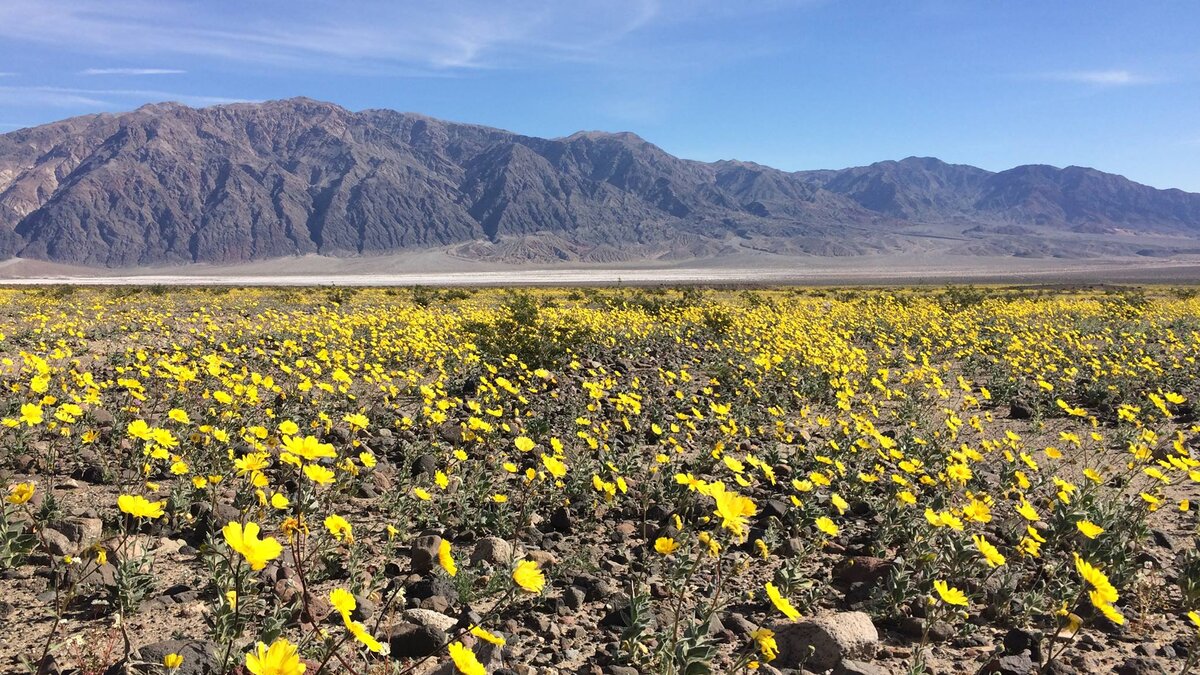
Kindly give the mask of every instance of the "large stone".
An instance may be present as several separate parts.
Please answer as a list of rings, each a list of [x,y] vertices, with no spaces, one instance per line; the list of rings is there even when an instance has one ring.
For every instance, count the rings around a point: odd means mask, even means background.
[[[356,606],[352,613],[352,619],[359,621],[366,621],[374,616],[376,609],[376,604],[374,600],[361,594],[354,594],[354,598],[356,602]]]
[[[78,585],[79,590],[89,592],[105,589],[116,588],[116,567],[110,563],[98,565],[95,559],[83,557],[80,563],[72,565],[66,567],[66,577],[68,583]]]
[[[115,418],[113,414],[106,409],[97,407],[92,409],[89,411],[93,419],[99,426],[106,427],[112,427],[115,423]]]
[[[436,458],[428,454],[424,454],[417,457],[412,463],[411,472],[414,477],[425,476],[433,477],[437,471],[437,462]]]
[[[134,535],[127,537],[111,537],[100,544],[108,551],[110,559],[126,560],[131,561],[145,558],[149,549],[150,538],[144,535]]]
[[[173,675],[214,675],[220,671],[217,661],[217,650],[214,644],[207,641],[185,640],[167,640],[143,646],[137,649],[130,659],[130,669],[136,673],[156,674],[164,672],[162,659],[169,654],[177,654],[183,657],[183,663],[177,670],[173,671]]]
[[[537,563],[539,567],[544,568],[552,567],[557,564],[557,558],[552,552],[541,550],[533,550],[526,553],[526,558]]]
[[[871,657],[879,638],[878,632],[868,615],[862,612],[843,612],[815,617],[793,623],[780,624],[774,627],[775,635],[779,650],[778,660],[772,663],[780,668],[794,668],[803,663],[806,668],[819,671],[831,669],[847,658]]]
[[[570,510],[563,506],[559,506],[551,515],[549,522],[552,528],[556,531],[569,534],[574,530],[574,519]]]
[[[429,656],[439,652],[448,641],[448,637],[445,632],[436,628],[407,622],[400,622],[390,626],[385,632],[385,636],[390,648],[391,656],[397,658],[408,658]]]
[[[306,623],[314,625],[324,621],[333,611],[332,606],[328,598],[327,594],[319,593],[314,593],[310,591],[306,596],[306,601],[304,604],[299,618],[302,623]]]
[[[885,577],[893,568],[893,561],[871,556],[853,556],[842,559],[834,566],[832,573],[833,579],[847,583],[873,583]]]
[[[1017,628],[1012,628],[1004,635],[1003,642],[1005,653],[1011,655],[1018,655],[1027,650],[1033,660],[1040,662],[1042,658],[1041,642],[1043,637],[1040,632]]]
[[[1023,399],[1019,398],[1014,398],[1010,403],[1010,418],[1022,420],[1032,418],[1034,411],[1032,407]]]
[[[1119,666],[1114,671],[1116,675],[1152,675],[1166,672],[1162,664],[1158,659],[1147,656],[1133,656],[1128,658]]]
[[[410,548],[411,567],[414,572],[423,573],[432,569],[438,560],[438,554],[441,541],[441,537],[437,535],[424,535],[416,539]]]
[[[505,540],[498,537],[486,537],[477,541],[470,558],[471,565],[476,565],[482,563],[487,563],[497,567],[511,565],[513,558],[513,546]]]
[[[207,535],[216,535],[230,522],[239,521],[240,517],[239,511],[231,505],[219,500],[214,507],[206,503],[194,503],[190,510],[193,520],[189,529],[189,540],[193,545],[198,546],[203,542]]]
[[[1003,656],[989,663],[981,672],[991,675],[1031,675],[1036,666],[1028,651],[1024,651],[1019,654],[1011,654]]]
[[[843,659],[833,670],[832,675],[893,675],[892,671],[879,664],[849,659]]]
[[[748,636],[760,627],[750,621],[743,615],[739,613],[730,613],[722,618],[722,624],[736,636],[743,638]]]
[[[74,518],[56,523],[55,527],[67,537],[82,550],[100,541],[103,533],[103,522],[97,518]]]
[[[450,601],[444,596],[440,595],[435,595],[422,599],[418,604],[418,608],[432,611],[444,614],[450,611],[451,605]]]
[[[945,642],[954,636],[955,630],[953,625],[944,621],[936,621],[927,626],[927,618],[907,616],[902,618],[898,626],[901,633],[912,638],[926,638],[932,642]]]
[[[49,552],[56,556],[75,555],[78,551],[78,547],[65,534],[54,528],[47,527],[42,530],[41,534],[41,538]]]
[[[418,601],[437,596],[441,596],[445,598],[453,598],[458,596],[457,590],[449,580],[441,576],[435,576],[428,579],[422,579],[406,587],[406,596],[411,600]]]
[[[403,615],[404,620],[418,625],[435,628],[442,631],[447,632],[451,631],[457,623],[456,619],[432,610],[415,608],[404,610]]]

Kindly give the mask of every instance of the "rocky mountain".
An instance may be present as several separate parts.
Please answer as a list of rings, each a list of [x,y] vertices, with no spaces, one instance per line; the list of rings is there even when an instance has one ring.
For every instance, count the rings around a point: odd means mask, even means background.
[[[128,113],[91,115],[0,135],[0,258],[16,256],[85,265],[114,267],[202,262],[230,263],[315,253],[334,256],[377,254],[412,248],[449,247],[458,255],[515,261],[669,259],[715,256],[748,250],[797,255],[848,255],[930,248],[961,254],[1085,256],[1134,253],[1153,255],[1200,248],[1200,194],[1159,190],[1092,169],[1023,166],[997,173],[929,158],[911,158],[848,169],[789,173],[744,161],[698,162],[676,158],[633,134],[582,132],[565,138],[545,139],[389,110],[352,111],[304,98],[196,109],[173,103],[150,105]]]

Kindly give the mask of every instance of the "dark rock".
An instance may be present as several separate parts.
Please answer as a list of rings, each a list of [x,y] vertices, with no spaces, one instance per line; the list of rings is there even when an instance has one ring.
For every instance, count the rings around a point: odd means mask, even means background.
[[[782,520],[788,511],[790,505],[782,499],[770,499],[763,503],[760,513],[760,517],[764,519],[772,517]]]
[[[748,620],[744,615],[735,612],[728,614],[722,618],[722,623],[725,628],[738,637],[744,638],[749,636],[752,632],[758,629],[758,625]]]
[[[602,617],[599,622],[601,626],[620,629],[628,627],[630,620],[629,604],[626,602],[614,608]],[[648,618],[651,625],[656,623],[652,614]]]
[[[94,485],[104,484],[108,482],[108,478],[106,470],[104,466],[99,460],[89,457],[81,455],[80,460],[81,464],[76,470],[72,472],[72,477]]]
[[[991,643],[988,638],[978,633],[965,635],[952,640],[951,645],[958,648],[985,647]]]
[[[1022,653],[1014,655],[1005,655],[993,661],[985,672],[995,675],[1031,675],[1036,667],[1034,662],[1027,651]]]
[[[67,580],[73,584],[77,584],[85,589],[101,589],[105,587],[112,590],[116,585],[116,568],[113,563],[107,562],[97,568],[95,560],[90,560],[78,565],[73,565],[67,568]]]
[[[373,617],[376,611],[376,603],[371,599],[360,594],[355,594],[356,607],[351,614],[353,620],[364,622]]]
[[[572,610],[579,610],[585,604],[587,596],[586,591],[576,586],[571,586],[563,590],[562,598],[565,605]]]
[[[300,617],[301,622],[314,625],[320,623],[330,616],[333,610],[328,598],[328,594],[318,594],[310,592],[306,596],[306,601]]]
[[[571,584],[585,590],[585,600],[589,602],[608,600],[618,593],[618,589],[607,579],[588,574],[575,575]]]
[[[551,631],[552,626],[557,625],[552,622],[550,618],[544,615],[530,615],[525,617],[525,625],[531,630],[539,634],[545,634]]]
[[[864,583],[871,584],[883,578],[890,573],[894,566],[892,561],[870,556],[855,556],[842,559],[832,569],[832,579],[846,583]]]
[[[414,572],[422,573],[431,570],[438,562],[439,548],[442,540],[440,536],[434,535],[425,535],[417,538],[410,548],[411,567]]]
[[[230,522],[239,521],[240,517],[239,511],[230,504],[218,500],[214,509],[210,503],[194,503],[191,513],[194,517],[188,542],[198,546],[202,543],[207,535],[219,533],[222,528]]]
[[[1033,418],[1034,410],[1024,399],[1014,398],[1010,403],[1010,418],[1020,420],[1029,419]]]
[[[1041,631],[1034,631],[1017,628],[1012,628],[1004,635],[1003,644],[1005,653],[1011,655],[1019,655],[1024,652],[1028,651],[1034,661],[1041,662],[1042,658],[1041,642],[1043,637]]]
[[[419,608],[440,613],[444,613],[450,610],[451,604],[449,600],[444,595],[434,595],[427,598],[421,599],[419,603]]]
[[[1128,658],[1114,670],[1115,675],[1159,675],[1165,672],[1162,664],[1155,658],[1147,656],[1133,656]]]
[[[552,528],[556,531],[568,534],[572,532],[574,528],[574,520],[570,510],[563,506],[559,506],[551,515],[549,522]]]
[[[1186,638],[1180,637],[1175,640],[1169,645],[1164,647],[1165,650],[1168,647],[1178,656],[1186,658],[1188,657],[1193,646],[1192,642]],[[1160,654],[1158,655],[1162,656],[1165,654]]]
[[[412,476],[419,476],[426,475],[433,478],[437,471],[437,461],[435,457],[429,454],[425,454],[418,457],[413,461],[412,468]]]
[[[926,634],[926,619],[918,617],[908,616],[901,619],[899,623],[899,629],[904,635],[915,638],[919,638]],[[954,636],[955,632],[954,627],[946,622],[938,621],[929,626],[927,637],[931,642],[944,642]]]
[[[392,657],[403,658],[408,658],[429,656],[439,652],[442,646],[448,642],[448,637],[446,633],[438,628],[406,622],[401,622],[392,625],[385,630],[384,636],[390,647]]]
[[[158,675],[163,672],[163,658],[169,654],[177,654],[183,657],[183,664],[173,673],[179,675],[214,675],[220,672],[218,661],[217,646],[209,641],[183,640],[167,640],[139,647],[130,660],[132,672]],[[119,663],[108,671],[112,675],[125,672]]]
[[[805,548],[805,540],[799,537],[793,537],[786,539],[781,547],[781,552],[788,557],[793,557],[804,552]]]
[[[1152,537],[1157,545],[1168,550],[1173,550],[1173,545],[1169,538],[1162,530],[1156,529],[1152,529],[1151,532]]]
[[[479,626],[483,624],[483,616],[469,606],[465,606],[460,612],[458,617],[457,626],[461,628],[466,628],[472,626]]]
[[[162,595],[173,596],[192,590],[190,586],[186,584],[178,583],[180,584],[175,584],[165,589],[162,593]]]
[[[409,585],[406,589],[406,597],[419,601],[436,596],[441,596],[445,598],[457,597],[457,590],[451,582],[439,576],[428,579],[422,579]]]
[[[459,445],[463,443],[465,437],[463,431],[462,424],[455,422],[449,422],[439,427],[437,432],[440,439],[453,445]]]
[[[891,671],[880,665],[872,663],[850,659],[844,659],[832,670],[832,675],[892,675]]]
[[[78,551],[78,546],[72,542],[66,535],[53,528],[47,527],[42,530],[41,537],[46,547],[50,553],[56,556],[75,555]]]

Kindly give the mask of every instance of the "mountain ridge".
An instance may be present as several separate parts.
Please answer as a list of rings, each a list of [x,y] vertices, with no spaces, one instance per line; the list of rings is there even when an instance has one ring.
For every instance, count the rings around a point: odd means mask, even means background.
[[[742,160],[703,162],[678,158],[631,132],[580,131],[565,137],[543,138],[382,108],[353,112],[334,104],[299,98],[198,108],[175,103],[148,104],[133,111],[80,116],[0,135],[0,258],[20,257],[91,266],[126,267],[200,262],[225,264],[303,255],[355,256],[448,246],[461,255],[519,261],[680,259],[754,250],[789,255],[851,255],[923,250],[930,247],[952,254],[1081,257],[1130,254],[1159,255],[1196,247],[1200,234],[1200,194],[1154,188],[1090,168],[1024,165],[997,172],[923,156],[888,160],[862,167],[789,172]]]

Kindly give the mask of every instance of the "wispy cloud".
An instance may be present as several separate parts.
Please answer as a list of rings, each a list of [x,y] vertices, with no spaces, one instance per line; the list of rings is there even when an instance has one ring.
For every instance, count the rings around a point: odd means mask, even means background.
[[[28,107],[45,106],[59,108],[93,108],[102,109],[110,107],[110,102],[96,98],[63,91],[57,91],[48,88],[0,86],[0,104],[13,107]]]
[[[1032,78],[1040,80],[1073,83],[1105,87],[1116,87],[1153,84],[1163,82],[1165,78],[1151,76],[1124,69],[1111,69],[1107,70],[1092,70],[1058,71],[1035,74]]]
[[[96,89],[47,86],[0,86],[0,103],[11,106],[36,106],[41,105],[54,107],[107,109],[128,107],[130,101],[175,101],[189,105],[200,106],[245,102],[250,99],[211,96],[167,91],[135,89]]]
[[[82,71],[78,74],[89,76],[105,76],[109,75],[132,76],[146,76],[184,74],[188,71],[176,69],[148,68],[90,68]]]
[[[233,5],[219,12],[200,12],[191,7],[149,0],[6,0],[0,4],[0,36],[8,40],[49,44],[72,51],[107,56],[189,55],[242,63],[409,73],[501,67],[534,58],[582,59],[645,25],[660,13],[659,0],[520,0],[498,3],[487,0],[449,0],[437,3],[400,3],[389,0],[356,0],[352,13],[338,2],[295,3],[288,0],[264,0]]]

